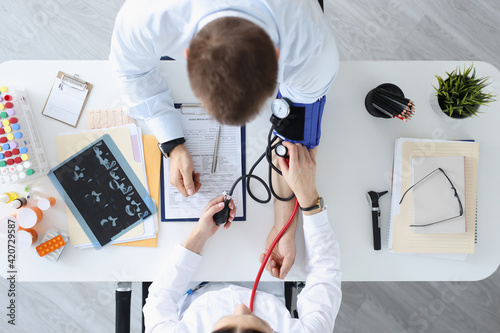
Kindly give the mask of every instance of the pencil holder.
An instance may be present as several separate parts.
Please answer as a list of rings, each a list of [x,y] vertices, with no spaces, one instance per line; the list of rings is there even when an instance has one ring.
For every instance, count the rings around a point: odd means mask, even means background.
[[[384,83],[371,90],[366,96],[365,101],[365,106],[367,110],[372,116],[382,118],[398,118],[405,121],[410,120],[413,115],[415,110],[415,106],[412,100],[406,98],[402,90],[397,86],[391,83]]]

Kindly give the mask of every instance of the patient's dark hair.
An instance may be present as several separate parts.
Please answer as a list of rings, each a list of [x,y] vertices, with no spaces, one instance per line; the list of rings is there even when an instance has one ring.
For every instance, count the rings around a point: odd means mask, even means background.
[[[200,100],[209,113],[221,123],[233,125],[242,125],[256,116],[266,100],[273,94],[277,83],[278,63],[277,56],[273,42],[267,33],[257,25],[247,20],[234,17],[223,17],[209,23],[198,32],[190,42],[187,64],[191,87],[194,93]]]
[[[211,332],[214,333],[265,333],[265,332],[253,329],[240,328],[236,327],[224,327],[226,328],[219,329],[215,331]]]

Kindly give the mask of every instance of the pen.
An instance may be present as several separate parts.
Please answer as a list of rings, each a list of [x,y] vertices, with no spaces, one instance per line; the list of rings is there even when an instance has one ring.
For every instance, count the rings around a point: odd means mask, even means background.
[[[201,282],[201,283],[197,285],[197,286],[193,288],[188,290],[184,295],[190,295],[194,292],[198,290],[207,284],[209,283],[207,282]]]
[[[221,125],[218,125],[217,134],[214,151],[212,163],[211,174],[215,173],[216,169],[217,162],[218,158],[218,151],[219,143],[220,139]]]

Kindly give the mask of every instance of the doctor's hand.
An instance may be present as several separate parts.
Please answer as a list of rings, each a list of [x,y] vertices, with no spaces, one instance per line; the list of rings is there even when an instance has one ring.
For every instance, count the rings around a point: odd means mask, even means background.
[[[194,252],[200,254],[207,240],[214,235],[219,228],[213,219],[213,215],[222,210],[224,206],[225,195],[220,196],[211,200],[207,205],[202,213],[198,222],[185,241],[183,245],[185,248]],[[224,229],[228,229],[236,214],[236,209],[233,199],[229,203],[230,213],[228,221],[224,225]]]
[[[200,174],[194,172],[192,159],[185,145],[186,144],[180,144],[171,150],[169,154],[170,162],[170,183],[176,187],[185,197],[193,195],[198,192],[201,186],[200,179]]]
[[[283,142],[283,145],[288,149],[289,163],[287,164],[284,158],[280,157],[279,160],[279,165],[285,180],[295,195],[299,203],[300,207],[311,207],[316,203],[319,196],[316,188],[315,181],[316,171],[315,150],[309,150],[301,144],[295,144],[288,142]]]

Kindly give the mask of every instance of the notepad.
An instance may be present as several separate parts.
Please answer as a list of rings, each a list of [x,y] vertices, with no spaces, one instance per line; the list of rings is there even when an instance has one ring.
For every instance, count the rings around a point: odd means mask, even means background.
[[[394,159],[393,179],[388,244],[389,252],[408,253],[451,254],[467,254],[474,253],[475,245],[475,235],[478,161],[479,151],[479,144],[474,142],[413,139],[404,138],[396,140]],[[466,224],[466,231],[461,233],[445,234],[416,234],[409,225],[412,220],[412,195],[411,191],[407,194],[407,198],[399,205],[402,193],[412,185],[411,172],[411,162],[412,158],[439,156],[461,156],[465,156],[465,185],[466,189],[465,198],[462,202],[464,207]]]
[[[411,160],[412,166],[412,184],[414,184],[428,175],[430,175],[412,189],[413,209],[413,225],[422,225],[455,217],[455,218],[429,226],[412,228],[414,233],[421,234],[452,233],[462,233],[466,231],[465,212],[465,208],[463,208],[464,214],[460,217],[460,205],[451,186],[449,181],[441,171],[433,172],[439,168],[443,170],[452,182],[462,203],[462,208],[465,201],[465,178],[464,174],[465,156],[436,156],[434,157],[426,157],[414,158]]]
[[[90,83],[81,80],[75,76],[71,76],[62,72],[58,72],[57,76],[48,97],[42,113],[44,115],[62,122],[74,127],[76,127],[82,111],[92,87]]]

